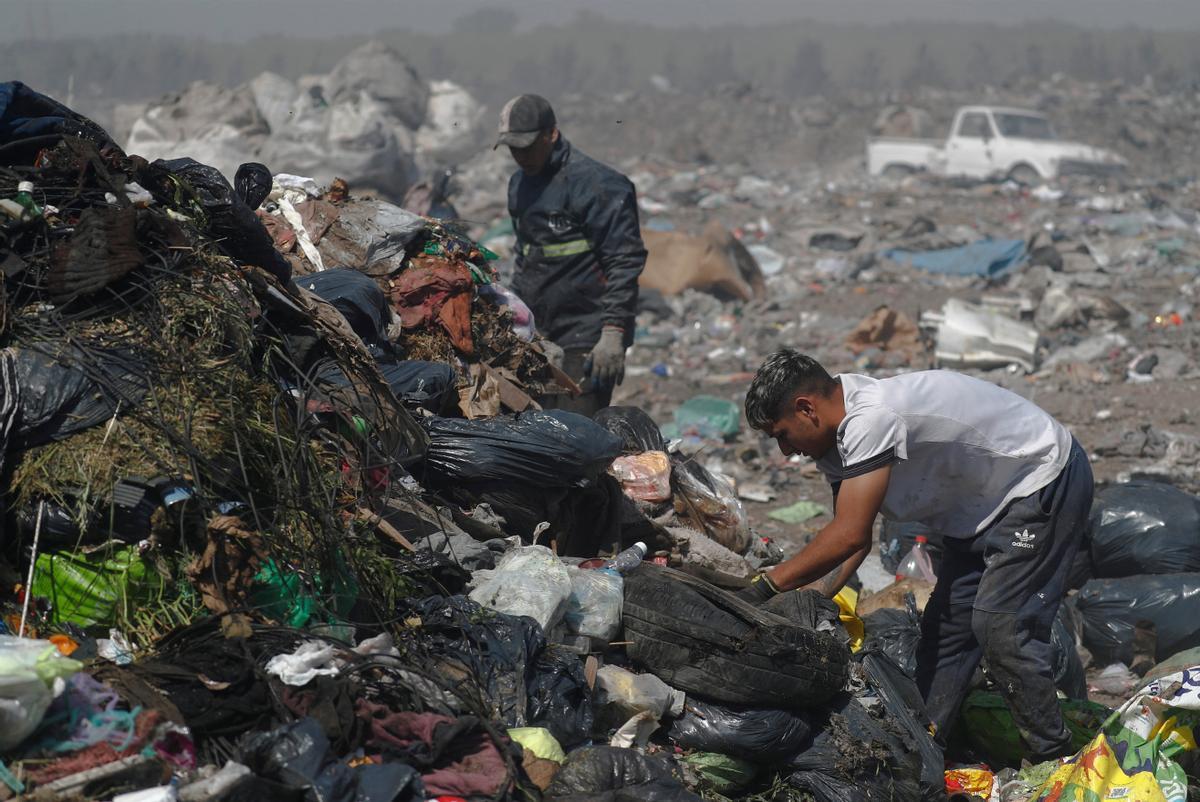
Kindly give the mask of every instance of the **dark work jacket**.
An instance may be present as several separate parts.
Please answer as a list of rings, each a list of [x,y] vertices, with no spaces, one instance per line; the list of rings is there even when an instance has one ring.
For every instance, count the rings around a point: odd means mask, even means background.
[[[532,177],[519,170],[509,179],[508,208],[513,221],[517,250],[513,289],[531,307],[538,331],[563,348],[589,348],[598,342],[603,324],[623,327],[627,346],[632,343],[638,293],[638,280],[647,256],[640,232],[635,187],[626,177],[580,152],[560,136],[544,172]]]

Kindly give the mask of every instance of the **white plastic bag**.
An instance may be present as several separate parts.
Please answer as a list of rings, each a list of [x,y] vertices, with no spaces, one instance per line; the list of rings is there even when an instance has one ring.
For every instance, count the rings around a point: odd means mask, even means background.
[[[481,605],[505,614],[530,617],[537,621],[548,634],[563,618],[572,590],[571,579],[566,566],[545,546],[527,546],[512,549],[502,556],[495,569],[478,571],[473,574],[469,598]]]
[[[568,633],[588,637],[607,642],[613,640],[620,630],[623,601],[623,578],[617,571],[605,569],[589,570],[572,566],[568,568],[572,589],[565,616],[565,622]]]
[[[52,701],[65,687],[65,679],[82,669],[82,663],[62,656],[55,645],[48,641],[5,636],[0,636],[0,753],[16,746],[36,730]]]

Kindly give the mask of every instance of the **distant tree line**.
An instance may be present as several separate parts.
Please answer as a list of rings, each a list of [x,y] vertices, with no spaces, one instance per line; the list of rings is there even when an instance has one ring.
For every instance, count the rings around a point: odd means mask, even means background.
[[[519,91],[538,91],[553,96],[583,92],[616,92],[646,88],[652,76],[660,76],[682,92],[693,92],[737,80],[786,96],[834,95],[847,92],[914,89],[921,86],[967,89],[1062,73],[1084,80],[1140,82],[1149,77],[1162,87],[1195,87],[1200,81],[1200,50],[1195,47],[1194,31],[1089,30],[1057,22],[1033,22],[1017,27],[959,23],[913,22],[882,27],[801,21],[785,25],[670,29],[616,22],[588,12],[568,25],[517,30],[515,18],[500,10],[484,9],[463,18],[450,33],[436,35],[400,30],[382,31],[377,37],[397,47],[425,77],[454,79],[491,103]],[[0,50],[0,80],[19,79],[65,99],[69,86],[77,99],[113,101],[152,99],[200,79],[234,86],[268,69],[291,78],[328,71],[338,59],[365,39],[361,37],[303,40],[267,36],[247,43],[215,43],[180,37],[131,35],[90,40],[15,43]]]

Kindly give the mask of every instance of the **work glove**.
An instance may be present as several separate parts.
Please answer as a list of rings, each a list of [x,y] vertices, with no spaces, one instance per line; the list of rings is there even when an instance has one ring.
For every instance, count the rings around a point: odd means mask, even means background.
[[[600,339],[589,355],[584,366],[585,373],[589,376],[594,387],[605,388],[620,384],[624,377],[625,348],[624,343],[624,330],[616,326],[604,325]]]
[[[779,589],[775,585],[766,573],[760,573],[752,579],[750,585],[736,593],[739,598],[756,606],[764,603],[780,593]]]

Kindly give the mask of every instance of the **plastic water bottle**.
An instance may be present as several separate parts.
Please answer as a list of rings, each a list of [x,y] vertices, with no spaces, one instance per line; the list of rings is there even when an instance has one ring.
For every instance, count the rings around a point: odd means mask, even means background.
[[[896,580],[900,581],[910,577],[930,582],[936,582],[936,577],[926,544],[928,543],[926,536],[917,536],[915,544],[901,562],[897,569]]]
[[[648,550],[647,545],[643,542],[637,542],[632,546],[622,551],[604,565],[605,569],[613,569],[622,574],[627,574],[641,564]]]

